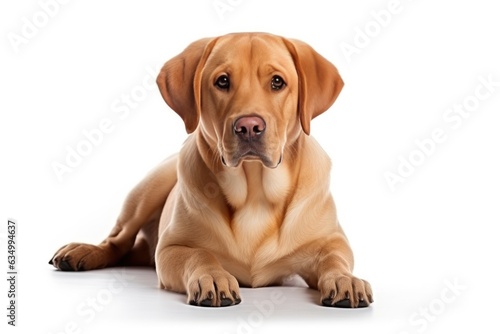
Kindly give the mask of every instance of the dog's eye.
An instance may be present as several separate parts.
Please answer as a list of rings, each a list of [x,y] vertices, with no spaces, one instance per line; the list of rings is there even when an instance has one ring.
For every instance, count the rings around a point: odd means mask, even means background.
[[[226,75],[220,75],[216,80],[215,85],[219,88],[224,90],[228,90],[230,86],[230,81],[228,76]]]
[[[274,90],[280,90],[285,87],[286,83],[284,81],[280,76],[276,75],[272,77],[271,84],[271,88]]]

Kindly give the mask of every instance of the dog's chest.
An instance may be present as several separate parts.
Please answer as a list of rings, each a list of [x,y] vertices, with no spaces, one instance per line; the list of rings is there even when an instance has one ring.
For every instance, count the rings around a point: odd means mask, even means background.
[[[251,262],[258,252],[261,245],[270,238],[277,238],[283,217],[283,206],[290,189],[290,179],[286,168],[279,168],[272,170],[262,168],[260,162],[243,166],[239,170],[228,172],[220,183],[227,200],[234,210],[230,223],[235,247],[238,251],[238,259],[244,262]]]
[[[236,211],[231,222],[231,230],[232,228],[235,243],[241,254],[241,259],[250,260],[254,256],[263,240],[270,238],[277,234],[277,232],[279,225],[276,219],[276,214],[270,204],[263,201],[256,201],[245,206]]]

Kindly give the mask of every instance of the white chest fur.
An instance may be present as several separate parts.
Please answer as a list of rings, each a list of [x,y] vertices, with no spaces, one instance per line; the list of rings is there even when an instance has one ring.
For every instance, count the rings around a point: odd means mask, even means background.
[[[241,166],[224,171],[218,175],[218,182],[228,202],[234,209],[234,213],[232,217],[231,226],[236,247],[239,251],[240,258],[250,262],[256,254],[260,245],[266,240],[276,234],[281,222],[282,206],[291,188],[289,173],[285,166],[281,165],[275,169],[264,168],[260,162],[244,162]]]

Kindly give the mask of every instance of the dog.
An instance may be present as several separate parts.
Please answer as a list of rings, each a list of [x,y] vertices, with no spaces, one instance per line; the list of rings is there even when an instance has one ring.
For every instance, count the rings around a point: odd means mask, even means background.
[[[241,302],[239,287],[259,287],[279,284],[293,275],[299,275],[310,287],[319,291],[321,305],[346,308],[368,307],[373,301],[372,290],[368,282],[353,276],[353,255],[347,239],[337,219],[335,204],[329,188],[330,159],[310,134],[311,120],[330,108],[342,89],[343,82],[335,66],[304,42],[264,33],[237,33],[198,40],[165,64],[158,75],[157,82],[163,99],[182,119],[189,135],[179,153],[167,159],[152,171],[130,192],[114,227],[108,237],[99,245],[71,243],[59,249],[48,263],[63,271],[81,271],[116,266],[155,266],[160,288],[186,294],[188,304],[214,307],[235,305]]]

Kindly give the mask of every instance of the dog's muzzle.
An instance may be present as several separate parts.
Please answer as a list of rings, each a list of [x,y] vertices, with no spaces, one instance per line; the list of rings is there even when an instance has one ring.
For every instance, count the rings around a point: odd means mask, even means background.
[[[279,158],[276,162],[269,156],[266,150],[264,139],[266,132],[266,124],[263,118],[259,116],[242,116],[235,121],[233,127],[233,136],[237,141],[237,148],[234,153],[225,154],[221,154],[222,163],[226,166],[231,167],[236,167],[243,161],[260,160],[267,168],[275,168],[282,162],[282,154],[279,154]]]

